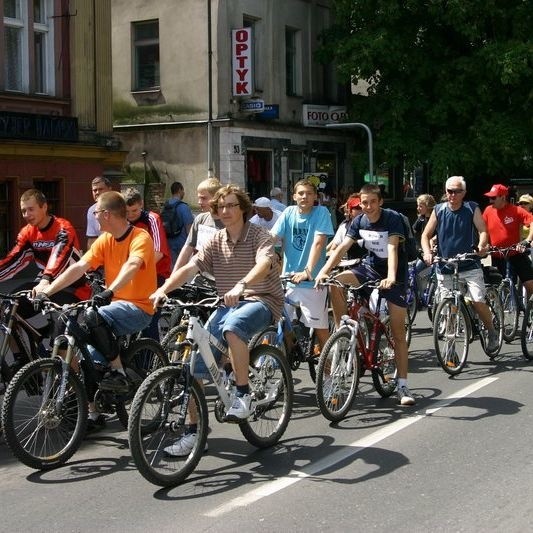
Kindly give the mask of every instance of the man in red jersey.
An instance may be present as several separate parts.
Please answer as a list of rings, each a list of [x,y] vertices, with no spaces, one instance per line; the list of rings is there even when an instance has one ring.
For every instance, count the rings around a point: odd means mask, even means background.
[[[48,214],[48,207],[46,198],[42,192],[36,189],[29,189],[22,194],[20,201],[22,215],[27,223],[19,232],[17,236],[16,244],[4,259],[0,260],[0,282],[10,279],[34,261],[41,271],[39,275],[37,286],[33,283],[20,286],[16,290],[33,289],[34,294],[40,292],[70,265],[76,262],[80,259],[79,243],[77,234],[73,226],[68,220]],[[58,303],[70,303],[90,296],[90,291],[82,279],[58,294],[54,300]]]
[[[489,198],[491,205],[487,206],[482,214],[486,225],[491,244],[500,247],[508,247],[519,243],[523,245],[523,251],[518,250],[511,253],[508,257],[514,271],[525,287],[529,297],[533,292],[533,269],[527,248],[529,248],[533,239],[533,215],[526,210],[519,206],[509,203],[507,198],[509,191],[507,187],[501,184],[496,184],[484,195]],[[491,263],[498,268],[505,277],[505,261],[501,255],[493,254]],[[520,241],[521,226],[529,226],[529,232],[526,240]]]

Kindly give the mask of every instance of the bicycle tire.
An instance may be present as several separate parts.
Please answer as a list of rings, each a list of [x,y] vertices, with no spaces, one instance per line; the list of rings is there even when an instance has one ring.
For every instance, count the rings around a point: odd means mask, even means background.
[[[169,361],[167,356],[161,345],[155,340],[147,338],[142,338],[132,341],[125,352],[121,357],[123,362],[125,371],[131,384],[130,391],[126,396],[121,396],[115,405],[117,417],[122,425],[126,430],[128,426],[129,411],[133,397],[136,391],[147,376],[158,369],[169,365]]]
[[[499,294],[503,309],[504,316],[503,321],[503,338],[505,342],[509,343],[513,341],[517,334],[519,321],[519,303],[515,287],[511,288],[510,284],[513,281],[505,279],[499,286]]]
[[[174,486],[180,484],[194,471],[200,460],[206,444],[208,429],[208,410],[204,394],[200,386],[191,376],[189,390],[189,401],[195,401],[197,416],[197,440],[189,455],[184,457],[169,456],[163,449],[171,445],[185,433],[189,424],[179,422],[179,413],[186,395],[182,368],[178,366],[169,366],[160,369],[149,375],[137,391],[132,403],[128,431],[130,451],[134,462],[141,475],[149,482],[162,487]],[[147,427],[151,428],[148,432]]]
[[[286,429],[291,417],[293,402],[293,384],[291,371],[285,358],[277,348],[269,345],[259,345],[250,352],[250,366],[254,371],[250,370],[249,380],[252,397],[256,400],[263,401],[272,397],[270,402],[257,405],[251,416],[239,424],[239,429],[249,443],[259,448],[265,448],[273,446],[280,440]]]
[[[379,395],[385,398],[391,396],[396,389],[397,383],[397,370],[394,345],[389,321],[388,320],[383,324],[387,330],[379,329],[376,338],[375,350],[372,357],[373,361],[371,373],[374,386]]]
[[[457,307],[453,298],[444,298],[438,305],[434,315],[433,332],[433,337],[435,349],[438,361],[442,369],[447,373],[451,375],[457,375],[462,371],[466,364],[468,356],[471,333],[471,327],[468,313],[463,302]],[[458,354],[458,345],[460,349]]]
[[[31,468],[42,470],[52,469],[65,463],[78,449],[86,433],[88,410],[87,396],[81,380],[74,372],[70,371],[62,411],[59,416],[51,409],[57,398],[62,370],[62,363],[59,359],[45,358],[28,363],[12,379],[6,391],[2,408],[2,424],[7,445],[15,456],[23,463]]]
[[[426,300],[428,318],[433,323],[433,318],[435,314],[436,308],[438,304],[437,285],[437,280],[431,277],[428,284],[427,295],[427,302]]]
[[[278,343],[278,330],[277,326],[271,325],[266,328],[253,336],[248,345],[250,350],[251,350],[257,346],[264,344],[270,345],[275,347],[281,351],[284,357],[287,357],[286,347],[284,342]]]
[[[493,360],[497,359],[500,354],[501,356],[501,349],[504,341],[503,330],[504,312],[499,293],[495,287],[489,286],[486,290],[486,301],[491,313],[493,325],[498,334],[498,349],[494,351],[490,352],[487,350],[488,340],[488,332],[481,320],[480,321],[480,340],[483,350],[490,359]]]
[[[179,324],[172,327],[163,338],[161,342],[161,346],[167,355],[168,359],[172,359],[173,349],[176,344],[180,344],[185,341],[188,328],[186,324]]]
[[[344,418],[351,408],[356,395],[359,382],[359,365],[360,355],[356,341],[350,346],[351,330],[345,326],[335,332],[327,341],[322,351],[317,369],[316,396],[318,407],[325,418],[333,422],[338,422]]]
[[[414,324],[413,323],[418,311],[418,296],[416,288],[416,283],[409,283],[407,287],[406,298],[407,306],[409,313],[410,324]]]
[[[528,360],[533,360],[533,297],[528,300],[524,314],[520,336],[521,340],[521,345],[523,356]]]

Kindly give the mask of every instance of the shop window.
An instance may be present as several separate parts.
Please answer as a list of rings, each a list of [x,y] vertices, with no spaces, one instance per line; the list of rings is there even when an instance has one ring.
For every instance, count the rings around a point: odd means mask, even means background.
[[[0,185],[0,257],[5,257],[8,251],[13,247],[14,243],[11,236],[12,232],[11,222],[12,218],[10,198],[11,187],[10,183],[2,182]]]
[[[261,59],[262,33],[262,27],[261,20],[245,16],[243,18],[243,27],[252,29],[253,56],[252,65],[252,72],[253,86],[255,91],[261,92],[263,87],[263,71]]]
[[[159,27],[158,20],[152,20],[150,21],[136,22],[132,24],[133,58],[133,90],[138,91],[159,89],[160,85],[160,72]]]
[[[55,181],[34,181],[34,188],[40,190],[45,196],[47,200],[49,214],[59,214],[60,208],[60,189],[59,182]]]

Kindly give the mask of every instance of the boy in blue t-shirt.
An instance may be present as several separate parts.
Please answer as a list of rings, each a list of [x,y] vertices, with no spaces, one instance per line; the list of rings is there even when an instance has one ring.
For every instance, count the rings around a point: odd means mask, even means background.
[[[353,220],[341,245],[337,247],[316,277],[316,286],[319,286],[321,280],[327,278],[331,269],[336,266],[355,241],[368,250],[368,254],[359,265],[338,275],[337,278],[344,283],[357,286],[369,280],[380,280],[380,288],[383,297],[387,300],[392,335],[394,340],[397,372],[397,384],[398,402],[402,405],[413,405],[415,401],[407,386],[408,362],[408,352],[405,334],[405,325],[407,304],[405,296],[406,287],[407,259],[400,242],[405,239],[401,216],[394,211],[382,208],[383,201],[380,187],[374,184],[365,184],[360,191],[361,205],[363,213]],[[331,300],[337,327],[343,314],[347,314],[346,298],[341,288],[331,287]]]
[[[317,189],[309,180],[303,179],[295,183],[293,198],[297,205],[287,207],[281,214],[271,231],[275,240],[282,240],[284,255],[283,274],[292,273],[292,281],[286,294],[287,299],[293,302],[298,302],[302,311],[302,319],[306,326],[314,328],[321,349],[329,337],[327,302],[327,291],[314,289],[314,278],[326,261],[325,252],[328,236],[333,236],[334,232],[330,214],[326,207],[313,205],[317,199]]]

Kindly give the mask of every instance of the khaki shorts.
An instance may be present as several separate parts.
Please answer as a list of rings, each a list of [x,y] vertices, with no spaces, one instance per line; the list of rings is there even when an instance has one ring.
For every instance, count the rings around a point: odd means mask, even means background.
[[[485,302],[486,292],[482,268],[475,268],[458,273],[460,281],[466,283],[468,292],[473,302]],[[437,278],[440,288],[444,289],[441,294],[442,298],[447,296],[447,291],[451,291],[453,288],[452,274],[445,274],[437,273]]]

